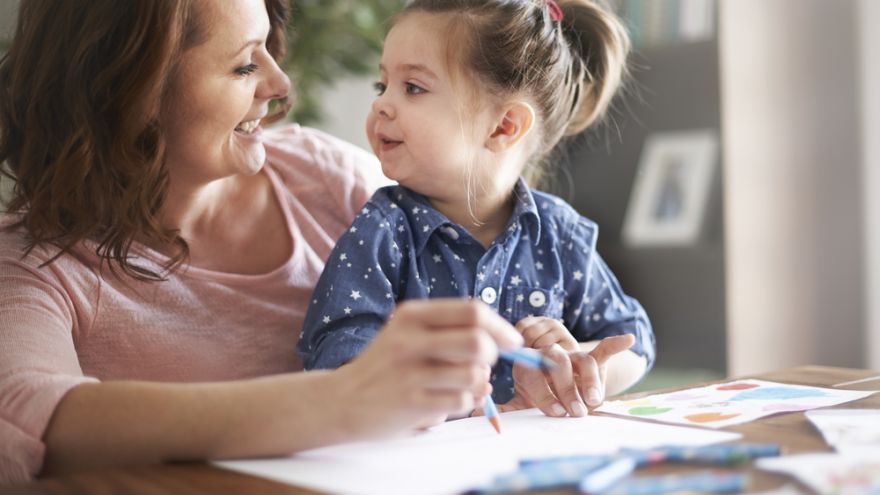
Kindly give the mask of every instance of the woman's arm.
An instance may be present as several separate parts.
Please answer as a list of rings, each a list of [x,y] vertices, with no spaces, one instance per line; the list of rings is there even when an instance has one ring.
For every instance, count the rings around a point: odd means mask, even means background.
[[[281,375],[238,382],[191,384],[172,384],[123,381],[81,385],[71,390],[58,405],[45,434],[46,453],[43,474],[53,475],[81,469],[171,461],[281,454],[341,440],[345,434],[340,409],[333,407],[335,386],[331,374],[322,372]]]
[[[194,384],[165,384],[134,382],[110,382],[77,386],[62,399],[43,438],[47,449],[43,474],[57,474],[81,469],[180,460],[228,458],[279,455],[342,441],[351,441],[415,428],[473,408],[476,399],[490,392],[484,376],[485,366],[495,361],[498,347],[511,348],[523,342],[510,325],[479,302],[439,300],[405,302],[362,355],[337,371],[288,374],[237,382]]]

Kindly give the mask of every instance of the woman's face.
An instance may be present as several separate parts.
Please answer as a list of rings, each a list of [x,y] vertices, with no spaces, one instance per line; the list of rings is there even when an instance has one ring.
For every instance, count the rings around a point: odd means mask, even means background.
[[[266,42],[270,27],[264,0],[199,0],[195,6],[195,13],[203,32],[202,42],[188,49],[182,56],[179,68],[171,83],[169,97],[165,103],[162,122],[167,140],[167,163],[173,184],[197,185],[237,174],[252,175],[260,170],[266,160],[260,120],[267,115],[270,100],[286,97],[290,88],[290,81],[267,50]]]

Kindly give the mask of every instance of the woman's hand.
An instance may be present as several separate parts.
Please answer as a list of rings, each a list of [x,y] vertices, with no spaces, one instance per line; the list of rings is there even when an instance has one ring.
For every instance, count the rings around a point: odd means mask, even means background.
[[[513,374],[515,385],[515,394],[512,400],[498,407],[501,412],[532,407],[537,407],[550,416],[560,416],[569,415],[579,417],[587,414],[587,407],[596,408],[604,401],[608,359],[612,356],[630,348],[636,339],[631,335],[627,334],[605,338],[592,351],[566,351],[560,344],[556,343],[542,349],[542,353],[556,363],[556,369],[546,373],[519,365],[513,366]]]
[[[515,328],[522,334],[524,341],[524,346],[539,349],[549,348],[554,344],[558,344],[564,351],[573,352],[580,350],[577,340],[571,334],[565,326],[558,320],[541,316],[529,316],[517,322]]]
[[[498,348],[513,348],[522,344],[522,339],[512,326],[482,303],[457,299],[437,299],[428,301],[409,301],[401,304],[368,348],[357,358],[334,373],[338,384],[339,424],[346,425],[353,439],[427,426],[444,421],[448,415],[465,413],[473,409],[491,390],[487,372],[488,366],[496,361]]]

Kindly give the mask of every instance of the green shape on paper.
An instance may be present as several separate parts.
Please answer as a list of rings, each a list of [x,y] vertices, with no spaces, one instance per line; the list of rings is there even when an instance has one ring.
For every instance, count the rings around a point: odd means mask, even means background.
[[[632,415],[639,416],[647,416],[661,414],[665,413],[674,409],[670,407],[664,407],[644,406],[642,407],[636,407],[629,409],[628,413]]]

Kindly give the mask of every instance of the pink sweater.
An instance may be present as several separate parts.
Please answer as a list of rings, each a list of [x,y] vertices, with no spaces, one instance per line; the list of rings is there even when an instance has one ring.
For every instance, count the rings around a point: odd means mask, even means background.
[[[189,268],[172,275],[166,283],[145,283],[117,280],[108,273],[99,274],[96,255],[83,245],[74,256],[64,256],[42,269],[39,265],[50,258],[54,250],[40,247],[22,260],[23,239],[19,233],[0,233],[0,485],[31,480],[41,468],[45,447],[41,440],[55,406],[70,389],[82,383],[126,379],[175,382],[234,380],[302,369],[295,348],[310,296],[335,241],[383,179],[375,158],[356,147],[319,132],[294,125],[267,132],[268,173],[283,209],[295,250],[285,265],[263,275],[244,275]],[[154,266],[163,256],[142,246],[138,251],[142,263]]]

